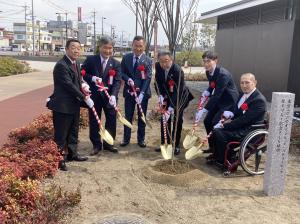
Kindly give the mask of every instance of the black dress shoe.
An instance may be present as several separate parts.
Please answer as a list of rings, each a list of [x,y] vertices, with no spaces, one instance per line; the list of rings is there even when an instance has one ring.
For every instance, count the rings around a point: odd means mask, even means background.
[[[180,148],[179,147],[175,147],[174,154],[175,155],[179,155],[180,153]]]
[[[143,141],[144,142],[139,142],[138,144],[141,148],[145,148],[147,146],[145,142]]]
[[[116,147],[112,146],[113,147],[104,147],[104,150],[109,151],[113,153],[118,153],[118,149]]]
[[[74,157],[73,156],[72,160],[77,161],[79,162],[88,160],[88,157],[80,156],[79,155]]]
[[[161,152],[161,148],[157,148],[156,147],[155,152]]]
[[[66,165],[65,160],[61,160],[59,163],[58,168],[63,171],[67,171],[68,170]]]
[[[203,150],[203,153],[213,153],[213,149],[211,148],[207,148],[209,149]]]
[[[124,147],[128,145],[130,143],[128,142],[122,141],[120,145],[122,147]]]
[[[93,148],[91,153],[89,154],[92,156],[96,155],[102,150],[99,148]]]

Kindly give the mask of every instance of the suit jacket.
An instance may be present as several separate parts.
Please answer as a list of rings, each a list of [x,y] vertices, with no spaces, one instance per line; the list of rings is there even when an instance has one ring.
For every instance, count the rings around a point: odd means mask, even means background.
[[[163,96],[168,102],[167,101],[168,106],[170,106],[174,108],[176,108],[177,104],[177,94],[179,90],[179,99],[180,105],[184,105],[188,102],[192,100],[194,98],[185,84],[184,77],[184,73],[180,66],[176,64],[173,64],[170,69],[167,75],[167,80],[165,80],[165,70],[161,68],[159,62],[155,63],[155,71],[156,89],[157,93]],[[170,88],[169,83],[170,80],[172,80],[175,82],[175,86],[173,88],[173,93]],[[179,80],[180,82],[180,87],[179,84]]]
[[[57,62],[54,68],[53,74],[54,84],[54,93],[50,96],[50,100],[47,104],[47,107],[51,110],[62,113],[71,114],[78,112],[80,107],[80,103],[84,100],[84,94],[80,91],[82,79],[79,68],[79,64],[77,62],[77,72],[73,69],[71,61],[65,56]]]
[[[141,77],[141,73],[139,71],[135,74],[134,75],[133,64],[133,59],[134,55],[133,53],[129,53],[125,55],[124,55],[121,62],[121,67],[122,77],[125,82],[125,84],[123,94],[124,97],[130,96],[130,95],[127,90],[131,91],[130,87],[127,83],[128,79],[131,78],[134,82],[136,87],[140,88],[140,92],[144,92],[144,97],[150,98],[151,96],[151,92],[150,85],[152,74],[152,62],[151,58],[150,58],[144,54],[142,54],[139,60],[138,65],[144,65],[145,69],[146,77],[147,78],[143,80]]]
[[[117,99],[121,84],[121,77],[120,62],[115,59],[112,57],[109,58],[106,65],[105,70],[106,71],[102,72],[102,64],[100,55],[94,55],[92,56],[88,56],[84,62],[81,68],[81,70],[85,69],[86,73],[84,77],[83,77],[85,81],[89,84],[92,95],[92,97],[98,95],[96,94],[100,94],[106,101],[107,98],[103,92],[99,92],[97,87],[93,81],[92,83],[92,77],[95,76],[102,78],[102,80],[105,86],[108,87],[108,91],[110,95],[114,95]],[[113,70],[117,73],[116,74],[113,79],[112,85],[108,85],[109,77],[109,70]]]
[[[212,76],[208,74],[210,73],[206,72],[207,79],[209,80],[209,86],[207,90],[208,91],[209,91],[211,95],[209,100],[205,107],[208,111],[209,111],[217,107],[222,110],[228,110],[233,111],[233,106],[236,104],[239,94],[232,77],[231,73],[224,68],[222,67],[218,67],[218,65],[215,69],[213,76]]]
[[[251,125],[255,124],[260,123],[264,120],[264,116],[267,109],[266,99],[265,98],[261,93],[260,91],[256,89],[244,103],[247,104],[248,108],[247,110],[243,111],[241,107],[239,108],[238,108],[236,103],[234,111],[234,116],[233,120],[229,123],[224,124],[224,130],[237,131],[247,132],[251,129]],[[244,95],[240,94],[239,99]]]

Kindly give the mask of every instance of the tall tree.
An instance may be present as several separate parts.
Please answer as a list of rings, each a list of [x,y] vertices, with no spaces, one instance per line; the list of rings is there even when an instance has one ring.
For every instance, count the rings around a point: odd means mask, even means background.
[[[168,39],[169,47],[170,52],[175,56],[175,54],[177,47],[180,42],[182,37],[183,31],[191,17],[191,16],[196,9],[198,5],[199,0],[153,0],[157,8],[158,17],[166,35]]]
[[[162,0],[156,0],[156,3],[152,0],[139,0],[138,5],[139,5],[138,14],[138,22],[141,28],[142,32],[142,36],[145,38],[146,42],[146,50],[145,50],[148,55],[149,51],[152,39],[153,33],[153,25],[155,17],[157,13],[157,7],[155,6],[159,6]],[[122,1],[136,16],[136,5],[137,0],[122,0]]]
[[[216,25],[210,24],[203,24],[205,23],[201,24],[200,34],[199,41],[200,47],[204,50],[213,50],[214,46],[215,48],[216,29]]]

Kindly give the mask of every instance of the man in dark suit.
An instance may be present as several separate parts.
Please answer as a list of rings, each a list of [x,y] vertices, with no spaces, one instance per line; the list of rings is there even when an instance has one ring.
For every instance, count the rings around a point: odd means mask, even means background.
[[[77,152],[78,136],[79,127],[80,103],[84,100],[89,107],[93,107],[93,102],[89,96],[85,96],[88,92],[88,87],[86,83],[83,83],[79,68],[79,65],[76,60],[80,54],[80,41],[73,39],[69,39],[66,44],[66,55],[56,63],[53,73],[54,83],[54,93],[48,98],[47,107],[53,111],[54,139],[58,147],[64,158],[59,164],[59,169],[66,171],[67,169],[65,162],[67,155],[69,160],[84,161],[89,158],[80,156]],[[82,92],[81,89],[83,89],[87,92]],[[68,151],[68,155],[64,152]],[[66,146],[67,150],[65,150]]]
[[[236,103],[238,98],[238,91],[233,80],[231,73],[224,68],[217,65],[218,58],[215,53],[210,51],[206,51],[202,56],[206,73],[207,78],[209,82],[209,87],[201,95],[205,97],[210,97],[207,103],[203,109],[198,110],[195,117],[197,122],[201,121],[205,116],[204,124],[207,134],[209,134],[213,128],[213,127],[220,119],[224,111],[232,111],[233,107]],[[209,149],[204,152],[212,152],[212,144],[209,140]]]
[[[256,87],[257,82],[254,75],[250,73],[242,74],[240,81],[240,85],[242,92],[239,97],[238,102],[234,107],[234,111],[225,111],[224,114],[225,118],[231,118],[223,124],[219,121],[214,127],[212,138],[214,143],[214,154],[210,158],[210,160],[215,160],[219,163],[224,164],[224,159],[225,149],[228,142],[233,141],[242,141],[243,139],[254,128],[250,125],[261,124],[264,120],[265,113],[267,108],[265,98]]]
[[[158,60],[160,61],[155,64],[155,84],[157,92],[159,96],[159,103],[162,107],[163,104],[167,110],[164,115],[168,123],[168,130],[171,131],[171,119],[169,119],[171,114],[174,113],[174,116],[172,132],[172,139],[175,140],[175,145],[174,154],[177,155],[181,152],[179,147],[181,135],[183,120],[183,114],[184,110],[188,105],[190,101],[194,98],[185,84],[184,77],[184,72],[178,64],[173,64],[173,59],[170,52],[162,52],[158,54]],[[164,143],[163,120],[161,118],[161,144],[165,144]],[[167,141],[170,145],[170,137],[167,133]],[[175,135],[176,124],[177,122],[177,129]],[[155,150],[160,152],[160,149]]]
[[[125,118],[131,123],[133,118],[136,102],[134,95],[133,97],[131,85],[133,85],[137,88],[138,92],[138,101],[141,105],[143,111],[146,116],[147,111],[148,101],[151,96],[150,84],[152,75],[152,61],[149,57],[144,54],[145,46],[145,42],[144,38],[140,36],[136,36],[133,40],[132,49],[133,52],[125,55],[122,60],[121,65],[122,77],[125,82],[123,96],[125,99]],[[145,138],[145,125],[141,118],[139,111],[138,113],[138,126],[137,137],[138,145],[143,148],[146,147]],[[131,136],[131,129],[124,125],[124,133],[123,140],[120,145],[123,147],[129,144]]]
[[[109,37],[102,37],[99,41],[99,46],[100,56],[99,54],[87,57],[82,66],[82,70],[85,70],[84,80],[91,86],[91,90],[92,94],[91,97],[95,104],[95,108],[97,112],[99,117],[101,118],[102,109],[103,109],[106,117],[105,128],[111,135],[115,140],[116,134],[116,113],[115,109],[117,101],[119,91],[121,83],[121,77],[120,64],[117,60],[112,57],[114,44],[113,40]],[[89,110],[89,129],[90,139],[93,145],[93,149],[90,155],[95,155],[99,153],[102,149],[110,151],[114,153],[118,153],[118,149],[104,141],[102,146],[101,139],[99,133],[99,126],[95,117],[92,111],[93,110]],[[102,81],[105,87],[108,87],[108,92],[111,96],[110,101],[103,91],[99,91],[99,87],[95,85],[99,85]]]

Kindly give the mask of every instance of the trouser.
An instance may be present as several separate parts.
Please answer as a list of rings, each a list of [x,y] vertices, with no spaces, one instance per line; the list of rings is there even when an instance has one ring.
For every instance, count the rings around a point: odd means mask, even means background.
[[[125,118],[131,123],[132,123],[135,107],[137,107],[135,99],[133,96],[128,96],[126,97],[125,98]],[[137,140],[140,144],[140,142],[144,142],[145,138],[145,130],[146,124],[142,121],[140,112],[139,112],[138,108],[137,108],[138,112],[138,123]],[[131,129],[124,125],[124,132],[123,141],[126,142],[130,142],[131,136]],[[143,111],[146,117],[147,112],[148,102],[148,98],[144,97],[141,103],[141,106]]]
[[[55,141],[59,149],[59,150],[63,150],[67,147],[68,152],[68,156],[73,157],[77,156],[78,155],[77,150],[78,141],[79,123],[80,109],[79,111],[79,107],[77,112],[73,114],[67,114],[54,111],[53,112],[54,137],[54,141]]]

